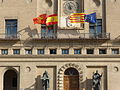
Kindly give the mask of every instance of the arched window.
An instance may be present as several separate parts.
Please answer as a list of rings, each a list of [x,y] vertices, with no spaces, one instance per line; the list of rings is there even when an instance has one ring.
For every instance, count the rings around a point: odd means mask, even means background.
[[[4,90],[17,90],[17,73],[13,70],[7,70],[4,75]]]
[[[76,69],[72,68],[69,68],[65,70],[64,75],[79,75],[78,71]]]

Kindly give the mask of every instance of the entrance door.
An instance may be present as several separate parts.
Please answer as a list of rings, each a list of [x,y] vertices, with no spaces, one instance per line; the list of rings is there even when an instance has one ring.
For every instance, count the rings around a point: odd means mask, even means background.
[[[73,68],[69,68],[65,71],[64,75],[65,73],[64,78],[64,90],[79,90],[79,75],[77,70]]]
[[[4,90],[17,90],[17,73],[13,70],[7,70],[4,75]]]

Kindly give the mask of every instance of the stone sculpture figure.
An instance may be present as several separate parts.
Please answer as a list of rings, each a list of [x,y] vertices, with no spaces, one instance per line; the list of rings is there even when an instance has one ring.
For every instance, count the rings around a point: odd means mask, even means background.
[[[48,72],[46,70],[43,74],[42,79],[42,84],[43,90],[48,90],[49,86],[49,79]]]
[[[100,90],[100,82],[102,75],[101,73],[101,76],[98,72],[98,70],[95,70],[97,71],[93,74],[92,78],[93,82],[93,90]]]

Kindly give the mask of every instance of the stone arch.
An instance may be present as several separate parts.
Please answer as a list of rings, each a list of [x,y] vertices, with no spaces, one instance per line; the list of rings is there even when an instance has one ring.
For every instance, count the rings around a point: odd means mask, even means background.
[[[78,71],[79,75],[79,86],[81,86],[80,84],[83,80],[83,71],[82,67],[81,67],[78,65],[73,63],[70,63],[63,65],[58,71],[57,84],[57,86],[58,90],[63,90],[63,83],[64,71],[69,68],[74,68]],[[81,88],[82,87],[80,87],[80,88]]]
[[[11,83],[13,83],[13,81],[15,81],[16,82],[16,87],[15,84],[14,85],[12,84],[14,88],[12,88],[13,90],[18,90],[18,87],[19,87],[19,73],[17,69],[15,69],[14,67],[6,67],[3,72],[3,73],[2,73],[3,75],[2,76],[3,76],[3,79],[2,82],[3,82],[3,90],[7,90],[7,89],[5,89],[6,88],[6,84],[5,83],[8,82],[8,81],[5,80],[13,80],[12,82],[10,81]],[[10,75],[9,77],[8,75]],[[8,78],[10,78],[8,79]],[[7,78],[7,79],[6,78]],[[13,79],[14,79],[14,80]],[[8,85],[8,84],[7,84]],[[10,85],[10,84],[9,85]]]
[[[13,67],[9,66],[11,67],[7,67],[3,70],[2,77],[4,75],[6,71],[11,70],[15,71],[17,74],[18,76],[19,73],[17,69]]]

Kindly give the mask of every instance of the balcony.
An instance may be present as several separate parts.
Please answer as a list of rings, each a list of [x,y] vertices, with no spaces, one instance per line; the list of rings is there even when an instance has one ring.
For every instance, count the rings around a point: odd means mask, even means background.
[[[106,39],[109,40],[110,38],[110,33],[81,33],[79,37],[81,39],[95,39],[93,40],[97,39],[98,41],[98,39],[103,40],[101,39],[106,40]]]
[[[55,35],[51,36],[42,36],[42,38],[40,33],[38,36],[32,36],[32,39],[35,40],[110,40],[110,33],[99,33],[101,34],[97,33],[81,33],[78,35],[64,34],[58,34],[57,37]]]
[[[0,41],[9,41],[10,40],[15,41],[20,40],[20,34],[12,34],[8,35],[4,33],[0,33]]]

